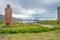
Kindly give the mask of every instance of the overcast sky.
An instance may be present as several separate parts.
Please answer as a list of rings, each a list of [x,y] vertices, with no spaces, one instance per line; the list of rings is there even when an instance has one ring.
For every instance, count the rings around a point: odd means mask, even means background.
[[[0,14],[4,15],[4,12],[6,11],[4,11],[7,4],[10,4],[13,12],[12,15],[13,13],[13,17],[25,19],[36,19],[43,20],[47,19],[56,20],[57,18],[57,7],[59,7],[60,5],[60,0],[0,0]]]

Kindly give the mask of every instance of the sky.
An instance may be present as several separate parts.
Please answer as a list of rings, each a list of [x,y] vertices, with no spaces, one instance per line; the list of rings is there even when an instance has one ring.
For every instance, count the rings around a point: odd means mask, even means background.
[[[36,20],[34,19],[41,20],[56,20],[57,18],[57,7],[59,7],[60,5],[60,0],[0,0],[0,14],[5,15],[5,8],[7,4],[11,4],[10,5],[12,9],[12,13],[13,15],[11,16],[22,19],[25,19],[28,20],[26,19],[31,20]]]

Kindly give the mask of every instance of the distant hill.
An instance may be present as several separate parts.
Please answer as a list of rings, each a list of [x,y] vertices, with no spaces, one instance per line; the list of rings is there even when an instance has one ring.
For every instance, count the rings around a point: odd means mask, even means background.
[[[13,17],[12,16],[12,20],[15,22],[16,21],[21,21],[21,19]],[[0,21],[4,21],[4,15],[1,15],[0,13]]]
[[[28,22],[30,23],[31,21],[31,23],[36,22],[42,22],[44,20],[40,20],[34,19],[35,20],[29,19],[23,19],[12,17],[13,22],[21,22],[21,21],[25,23]],[[0,21],[4,21],[4,15],[1,15],[0,13]]]
[[[1,15],[0,13],[0,21],[3,21],[4,19],[4,15]]]

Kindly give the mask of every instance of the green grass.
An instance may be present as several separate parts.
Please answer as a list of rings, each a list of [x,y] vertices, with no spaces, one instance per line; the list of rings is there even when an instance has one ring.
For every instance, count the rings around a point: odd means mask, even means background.
[[[13,23],[13,25],[9,27],[4,25],[4,23],[2,22],[0,22],[0,27],[1,25],[0,29],[0,33],[35,33],[46,32],[51,31],[60,30],[60,28],[57,27],[51,28],[40,26],[40,24],[30,23],[25,24],[21,23]],[[48,24],[46,23],[54,25],[56,24],[55,21],[43,21],[45,22],[41,22],[41,24]]]
[[[48,24],[53,25],[57,25],[57,21],[55,20],[48,20],[40,22],[42,24]]]
[[[38,28],[22,28],[24,29],[16,28],[2,28],[0,29],[0,33],[35,33],[46,32],[58,30],[60,30],[60,28],[55,28],[57,27],[53,28],[47,28],[42,27]]]
[[[52,32],[48,32],[36,33],[23,33],[11,34],[0,34],[0,40],[60,40],[60,31],[50,31]]]
[[[14,24],[10,27],[5,26],[3,22],[0,22],[0,40],[60,40],[60,27],[49,28],[41,26],[37,24],[31,24],[33,23],[28,24],[30,23],[26,24],[18,23],[12,23]],[[46,21],[45,21],[40,24],[49,24],[55,25],[57,23],[54,21],[55,22],[51,21],[48,22]],[[52,23],[50,23],[50,22],[51,22]]]

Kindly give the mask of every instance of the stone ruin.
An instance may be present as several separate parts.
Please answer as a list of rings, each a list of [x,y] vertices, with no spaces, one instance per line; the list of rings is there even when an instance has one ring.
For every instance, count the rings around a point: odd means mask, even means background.
[[[11,26],[12,24],[12,10],[9,4],[8,4],[6,8],[5,9],[5,25],[7,26]]]

